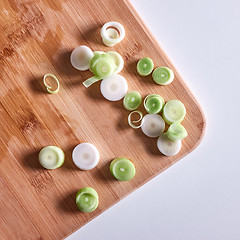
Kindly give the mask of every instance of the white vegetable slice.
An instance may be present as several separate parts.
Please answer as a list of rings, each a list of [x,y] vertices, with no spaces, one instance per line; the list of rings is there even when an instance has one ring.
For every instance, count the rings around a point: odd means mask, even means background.
[[[96,167],[99,161],[100,156],[99,153],[98,149],[92,144],[90,143],[81,143],[75,147],[72,153],[72,159],[76,166],[82,170],[90,170]]]
[[[142,122],[141,128],[144,134],[148,136],[148,137],[152,137],[152,138],[160,136],[163,132],[165,128],[165,122],[161,116],[156,114],[148,114],[144,116],[142,120],[143,124]]]
[[[117,22],[112,21],[104,24],[101,30],[101,34],[103,42],[106,46],[113,46],[118,43],[122,41],[124,39],[125,35],[125,30],[122,24],[121,24]]]
[[[128,85],[126,80],[123,76],[116,74],[113,75],[103,80],[102,81],[100,87],[101,92],[104,98],[111,101],[117,101],[123,98],[126,94],[128,90]]]
[[[157,146],[160,152],[165,155],[168,156],[172,156],[177,154],[180,150],[182,145],[180,140],[173,141],[168,138],[166,133],[164,133],[158,138],[157,142]]]
[[[91,49],[88,47],[84,45],[81,45],[73,50],[70,57],[71,65],[72,63],[73,67],[81,71],[83,71],[88,70],[90,66],[90,62],[92,58],[94,55]]]
[[[121,72],[122,68],[123,70],[124,65],[124,61],[121,55],[118,53],[114,51],[110,51],[106,53],[111,56],[111,58],[112,56],[117,67],[116,71],[115,72],[116,74],[120,72]]]

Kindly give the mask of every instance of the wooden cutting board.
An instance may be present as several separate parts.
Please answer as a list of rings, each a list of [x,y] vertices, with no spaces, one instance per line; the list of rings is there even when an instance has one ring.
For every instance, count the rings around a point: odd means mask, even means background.
[[[128,1],[114,0],[62,1],[38,0],[0,0],[0,143],[0,239],[61,239],[72,233],[108,208],[192,151],[200,143],[205,126],[205,121],[200,106],[166,55]],[[117,51],[124,57],[125,67],[121,74],[128,80],[129,90],[138,90],[144,98],[149,93],[159,93],[165,100],[180,99],[186,105],[187,113],[183,123],[189,134],[179,154],[173,157],[164,156],[157,150],[156,139],[147,138],[141,131],[130,128],[127,122],[128,111],[123,108],[122,101],[110,102],[102,97],[99,88],[99,82],[87,89],[82,85],[83,81],[92,75],[89,71],[79,72],[70,65],[69,57],[72,50],[79,45],[88,45],[92,50]],[[174,70],[175,76],[174,82],[168,86],[160,86],[154,83],[151,77],[140,77],[136,71],[136,61],[145,56],[152,58],[156,66],[167,66]],[[81,142],[90,142],[99,149],[101,157],[100,162],[96,168],[90,171],[82,171],[76,168],[71,159],[71,154],[74,147]],[[66,155],[65,164],[60,168],[52,171],[44,170],[38,162],[37,156],[40,149],[48,145],[57,145],[63,149]],[[109,171],[109,165],[112,159],[123,156],[130,159],[135,163],[137,174],[130,182],[119,182],[112,177]],[[79,212],[75,204],[75,197],[77,190],[86,186],[91,186],[99,192],[100,202],[98,210],[88,214]],[[118,21],[125,26],[126,36],[123,42],[112,47],[103,46],[100,34],[101,25],[111,20]],[[61,82],[61,89],[58,95],[48,95],[42,86],[42,76],[49,72],[55,74]]]

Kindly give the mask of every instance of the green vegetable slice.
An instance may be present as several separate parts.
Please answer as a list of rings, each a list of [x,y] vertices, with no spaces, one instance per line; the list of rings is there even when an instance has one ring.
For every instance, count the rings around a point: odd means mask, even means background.
[[[173,80],[174,78],[174,74],[172,70],[166,67],[159,67],[155,69],[152,74],[153,80],[158,84],[162,85],[166,85],[170,84]]]
[[[128,122],[131,127],[135,129],[137,129],[141,127],[143,125],[144,121],[142,121],[143,117],[143,116],[142,112],[138,111],[133,111],[129,114],[128,118]],[[133,114],[137,114],[139,115],[139,119],[137,120],[132,120],[131,118]],[[140,125],[137,126],[133,123],[139,123],[137,122],[141,122]]]
[[[165,121],[169,124],[171,124],[175,122],[181,122],[184,118],[186,114],[186,109],[184,105],[181,101],[177,100],[170,100],[164,105],[163,112],[163,117]]]
[[[94,55],[90,63],[90,69],[94,74],[94,76],[84,81],[83,84],[85,87],[89,87],[90,86],[94,83],[102,79],[108,78],[114,74],[117,68],[116,64],[115,63],[115,59],[110,55],[112,54],[107,54],[103,52],[99,51],[96,51],[92,54]]]
[[[188,134],[186,129],[185,129],[183,125],[178,122],[173,122],[175,123],[171,124],[169,128],[168,127],[167,135],[169,139],[173,141],[177,140],[181,140],[185,138]]]
[[[55,169],[61,166],[64,162],[65,156],[63,151],[59,147],[53,146],[47,146],[40,150],[38,157],[40,163],[44,168],[49,169]]]
[[[59,80],[58,79],[54,74],[48,73],[46,74],[45,74],[43,78],[43,82],[46,87],[47,92],[51,94],[55,94],[59,92],[60,86]],[[56,82],[57,86],[55,90],[51,90],[53,89],[53,86],[51,86],[48,84],[47,83],[47,78],[55,81],[53,82]]]
[[[116,158],[111,162],[110,166],[110,170],[112,174],[117,180],[124,181],[128,181],[132,179],[135,175],[135,171],[136,172],[134,164],[128,159],[124,158]]]
[[[147,112],[151,114],[155,114],[159,113],[162,109],[165,103],[163,98],[159,95],[155,94],[151,94],[147,96],[144,100],[144,106]]]
[[[149,57],[145,57],[143,58],[142,58],[138,61],[137,66],[137,72],[140,74],[138,75],[144,76],[148,76],[153,71],[154,65],[153,61]]]
[[[95,51],[93,52],[94,56],[98,54],[101,54],[99,55],[104,54],[106,53],[103,51]]]
[[[79,190],[76,195],[76,202],[77,206],[80,211],[85,212],[87,213],[92,212],[98,207],[99,201],[98,193],[93,188],[89,187],[86,187]]]
[[[136,109],[140,106],[142,99],[142,98],[139,92],[137,91],[131,91],[127,93],[124,98],[123,101],[124,108],[131,111]]]
[[[118,53],[114,51],[110,51],[106,53],[106,54],[110,55],[113,59],[117,68],[115,71],[115,73],[118,73],[123,69],[124,65],[124,61],[121,55]]]
[[[107,54],[105,52],[101,51],[94,51],[93,53],[93,57],[90,62],[90,72],[93,67],[94,67],[95,63],[97,63],[97,60],[100,59],[102,54]]]
[[[95,54],[90,63],[90,69],[94,74],[97,77],[102,78],[100,79],[106,78],[112,75],[115,71],[117,67],[115,64],[114,59],[109,55],[105,53]]]
[[[96,82],[102,79],[99,77],[93,76],[83,82],[83,85],[87,88]]]

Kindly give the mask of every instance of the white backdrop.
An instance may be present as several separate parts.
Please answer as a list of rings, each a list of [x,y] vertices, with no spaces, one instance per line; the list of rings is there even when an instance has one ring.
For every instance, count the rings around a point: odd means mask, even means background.
[[[88,240],[102,239],[106,240],[135,239],[141,240],[145,239],[180,240],[240,240],[240,234],[240,139],[240,127],[238,126],[240,117],[240,82],[239,75],[240,63],[239,59],[240,53],[240,0],[214,0],[210,1],[206,0],[130,0],[149,28],[195,95],[205,111],[207,122],[207,128],[204,139],[198,148],[192,153],[114,206],[66,239],[69,240],[81,239]]]

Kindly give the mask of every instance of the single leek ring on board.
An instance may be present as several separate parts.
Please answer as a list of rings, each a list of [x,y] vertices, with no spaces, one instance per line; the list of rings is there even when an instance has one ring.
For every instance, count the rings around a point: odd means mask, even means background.
[[[93,144],[89,143],[79,143],[74,149],[72,153],[72,158],[75,165],[82,170],[90,170],[96,167],[99,161],[100,157],[99,151],[98,150]]]
[[[122,24],[121,24],[117,22],[111,21],[113,22],[109,22],[105,23],[101,29],[101,35],[103,43],[107,46],[113,46],[118,43],[122,41],[124,39],[125,35],[125,30]]]
[[[153,60],[148,57],[144,57],[140,59],[137,64],[137,71],[140,76],[146,76],[150,75],[153,70],[154,66]]]
[[[182,144],[181,140],[177,140],[173,141],[169,139],[166,132],[162,134],[161,134],[158,139],[157,142],[157,146],[160,152],[165,155],[168,156],[173,156],[177,154],[180,151]]]
[[[125,96],[123,100],[123,105],[126,110],[128,110],[132,111],[137,109],[140,105],[141,104],[142,98],[139,92],[137,91],[132,91],[128,92]]]
[[[155,69],[152,74],[152,77],[155,82],[160,85],[167,85],[171,83],[174,79],[174,75],[173,71],[169,68],[165,67],[159,67]]]
[[[58,79],[54,74],[48,73],[46,74],[45,74],[43,78],[43,82],[46,88],[47,92],[51,94],[55,94],[59,92],[60,86],[59,80]],[[46,80],[47,78],[51,78],[53,80],[57,83],[57,87],[55,90],[51,90],[54,88],[48,84],[47,84]]]
[[[138,111],[132,111],[128,116],[128,123],[132,128],[137,129],[141,127],[143,125],[144,121],[142,121],[143,117],[143,116],[142,112]],[[139,115],[139,119],[137,120],[132,120],[131,118],[133,114],[137,114]],[[137,122],[141,122],[140,125],[136,126],[138,125],[134,125],[134,123],[139,123]]]
[[[113,57],[105,53],[101,54],[96,54],[92,59],[90,63],[90,69],[93,73],[94,75],[103,79],[104,78],[106,78],[112,75],[115,71],[117,67],[116,66]]]
[[[147,96],[144,100],[144,106],[147,112],[151,114],[155,114],[159,113],[162,109],[165,103],[163,98],[160,95],[156,94],[151,94]]]
[[[71,54],[70,59],[72,66],[78,70],[83,71],[88,70],[90,65],[90,62],[92,58],[94,55],[91,49],[88,47],[84,45],[81,45],[73,50]]]
[[[53,146],[48,146],[43,148],[42,148],[40,152],[39,153],[38,158],[40,163],[44,168],[49,169],[55,169],[61,166],[64,162],[65,156],[63,151],[59,147]]]
[[[113,75],[109,77],[102,80],[100,87],[101,95],[102,93],[103,97],[110,101],[117,101],[123,98],[127,93],[128,89],[128,85],[126,79],[122,76],[118,74],[113,74]]]
[[[163,110],[163,117],[164,119],[169,125],[175,122],[179,122],[180,123],[184,118],[186,114],[186,109],[183,103],[179,100],[170,100],[164,105]]]
[[[146,114],[143,119],[142,118],[143,123],[141,127],[142,130],[145,135],[152,138],[160,136],[163,132],[165,128],[165,123],[163,119],[160,115],[156,114]]]
[[[110,167],[110,171],[115,178],[120,181],[128,181],[132,179],[135,175],[136,172],[134,164],[128,159],[126,158],[116,158],[111,162]]]
[[[92,212],[98,207],[99,201],[98,192],[97,194],[96,190],[90,187],[86,187],[79,190],[76,195],[76,204],[79,210],[86,213]]]

